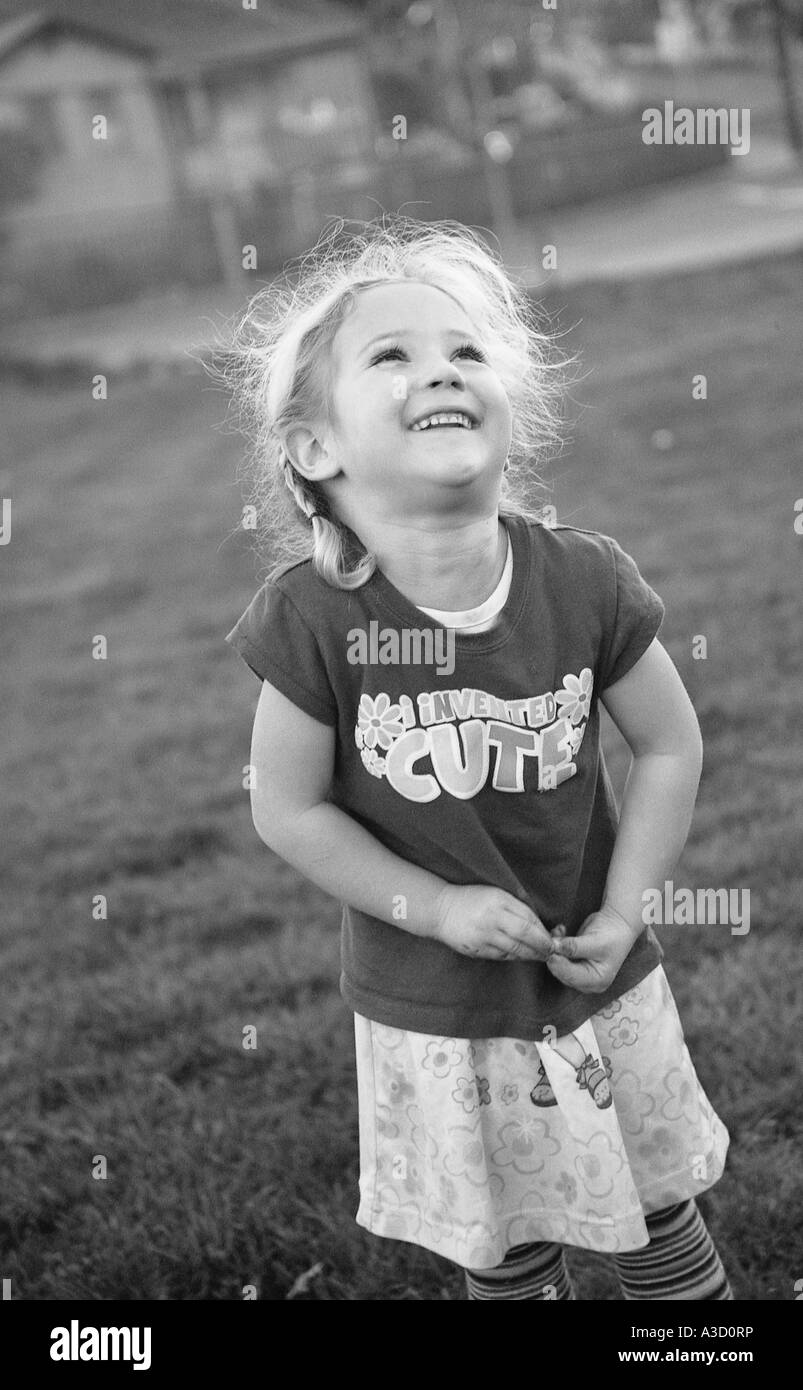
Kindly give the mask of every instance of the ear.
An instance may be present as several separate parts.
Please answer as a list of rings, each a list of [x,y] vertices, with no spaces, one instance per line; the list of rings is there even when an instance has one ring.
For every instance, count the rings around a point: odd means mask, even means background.
[[[330,450],[328,435],[317,425],[296,425],[287,431],[282,438],[282,444],[287,455],[296,471],[309,481],[315,482],[334,477],[340,472],[340,467]]]

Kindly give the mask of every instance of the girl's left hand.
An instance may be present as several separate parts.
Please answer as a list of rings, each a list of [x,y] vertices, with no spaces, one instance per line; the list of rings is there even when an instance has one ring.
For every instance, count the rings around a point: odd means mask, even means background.
[[[582,992],[603,993],[613,982],[621,966],[634,945],[639,933],[612,909],[604,907],[586,918],[575,936],[567,936],[562,924],[553,930],[554,951],[546,961],[547,967],[560,982]]]

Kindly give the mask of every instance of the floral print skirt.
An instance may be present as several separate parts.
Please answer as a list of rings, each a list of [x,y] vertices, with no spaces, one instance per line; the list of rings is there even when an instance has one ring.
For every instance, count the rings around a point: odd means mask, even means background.
[[[387,1027],[355,1014],[360,1144],[360,1200],[356,1222],[375,1234],[413,1242],[471,1269],[498,1266],[510,1246],[546,1240],[604,1252],[631,1251],[649,1243],[644,1214],[695,1196],[721,1177],[730,1138],[698,1082],[664,970],[660,964],[640,983],[563,1038],[536,1040],[505,1038],[475,1039],[436,1037]]]

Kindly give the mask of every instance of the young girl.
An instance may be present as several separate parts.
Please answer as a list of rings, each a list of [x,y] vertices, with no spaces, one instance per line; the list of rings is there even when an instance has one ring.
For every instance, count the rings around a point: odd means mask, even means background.
[[[529,302],[481,240],[458,224],[392,220],[311,252],[296,283],[259,291],[238,328],[229,376],[254,427],[255,514],[280,559],[227,638],[262,681],[251,750],[253,820],[264,843],[343,903],[341,992],[355,1014],[361,1169],[358,1223],[375,1234],[417,1243],[465,1268],[469,1299],[572,1299],[563,1245],[611,1253],[626,1299],[726,1300],[734,1296],[694,1199],[721,1177],[729,1137],[698,1082],[651,928],[642,923],[642,893],[670,877],[688,834],[701,768],[700,728],[680,677],[657,637],[664,605],[614,538],[556,523],[525,502],[540,453],[557,439],[560,384],[548,336],[538,331]],[[619,820],[600,745],[600,700],[629,744],[634,757]]]

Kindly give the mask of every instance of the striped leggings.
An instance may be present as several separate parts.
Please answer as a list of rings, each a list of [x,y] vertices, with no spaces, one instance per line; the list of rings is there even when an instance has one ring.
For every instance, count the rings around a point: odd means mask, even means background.
[[[694,1200],[690,1199],[645,1216],[650,1244],[638,1250],[611,1256],[625,1300],[682,1300],[714,1301],[733,1300],[733,1294],[715,1246]],[[576,1298],[565,1261],[564,1247],[556,1243],[541,1242],[516,1246],[508,1251],[502,1264],[487,1270],[465,1270],[469,1300],[508,1299],[534,1301],[571,1300]]]

